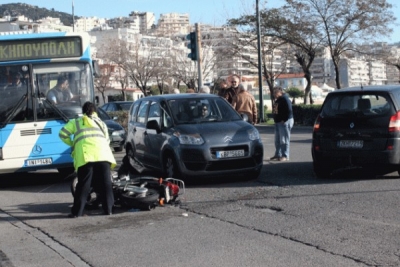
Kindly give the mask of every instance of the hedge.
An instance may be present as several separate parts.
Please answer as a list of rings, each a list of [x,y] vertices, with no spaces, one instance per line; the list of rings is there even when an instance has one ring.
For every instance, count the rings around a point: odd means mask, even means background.
[[[320,111],[322,105],[309,105],[301,104],[299,105],[293,105],[292,107],[293,111],[294,121],[296,125],[313,126],[316,119]]]

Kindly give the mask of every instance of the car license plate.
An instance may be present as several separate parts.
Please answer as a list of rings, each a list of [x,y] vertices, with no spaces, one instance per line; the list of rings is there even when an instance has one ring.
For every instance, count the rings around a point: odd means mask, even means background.
[[[48,165],[52,164],[52,158],[41,158],[43,159],[26,160],[25,163],[26,166],[31,166],[44,165]]]
[[[216,153],[216,157],[218,158],[222,158],[239,157],[243,157],[244,155],[244,150],[232,150],[228,151],[217,151]]]
[[[352,148],[359,149],[363,147],[363,140],[340,140],[338,143],[338,147],[341,148]]]

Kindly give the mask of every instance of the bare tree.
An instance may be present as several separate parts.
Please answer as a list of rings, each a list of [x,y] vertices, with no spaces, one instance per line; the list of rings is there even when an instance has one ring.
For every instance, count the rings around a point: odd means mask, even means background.
[[[111,45],[112,49],[109,49],[106,55],[111,62],[114,62],[123,69],[129,79],[134,82],[137,87],[142,91],[146,97],[148,94],[148,86],[150,82],[154,82],[158,72],[163,61],[162,60],[168,52],[165,44],[159,43],[166,40],[162,38],[154,38],[150,37],[141,39],[139,35],[133,42],[128,42],[121,40],[114,41]],[[127,79],[123,78],[122,80],[126,86]]]
[[[114,65],[113,67],[111,64],[104,64],[100,65],[101,72],[101,76],[100,77],[95,79],[94,83],[96,88],[101,94],[102,95],[103,103],[106,103],[105,98],[105,94],[106,90],[110,88],[111,80],[112,75],[111,74],[113,70]]]
[[[182,41],[185,44],[186,43],[185,38],[177,38],[176,41],[177,48],[176,46],[171,54],[172,66],[172,70],[171,74],[178,82],[178,83],[182,82],[189,88],[198,91],[198,72],[197,61],[193,61],[188,58],[188,49],[177,46],[182,45]],[[203,33],[201,40],[201,49],[200,53],[201,67],[202,75],[203,79],[209,78],[212,80],[215,75],[214,75],[216,63],[216,54],[214,48],[215,44],[215,40],[208,33]]]
[[[155,79],[157,83],[157,86],[159,90],[159,94],[164,94],[164,92],[168,90],[171,86],[171,85],[167,83],[167,81],[170,77],[171,73],[171,66],[172,68],[171,62],[171,58],[170,56],[166,56],[159,60],[160,61],[158,65],[159,69],[155,72]]]
[[[384,62],[389,66],[394,67],[397,69],[398,73],[398,81],[396,82],[400,83],[400,48],[396,45],[389,46],[385,45],[379,52],[380,59]]]
[[[262,73],[266,81],[270,91],[270,95],[273,96],[272,92],[275,85],[275,81],[277,77],[286,71],[289,60],[288,54],[284,52],[285,46],[287,46],[287,42],[280,38],[263,35],[261,35],[261,51]],[[230,45],[231,54],[245,60],[254,67],[258,68],[258,63],[257,58],[250,57],[249,54],[253,54],[258,49],[257,44],[257,36],[256,17],[253,15],[245,15],[237,19],[232,19],[228,21],[228,25],[240,28],[238,33]],[[261,24],[259,28],[262,28],[266,25]],[[267,30],[263,29],[260,32],[264,32]],[[271,97],[271,101],[273,101],[273,97]]]
[[[290,7],[286,7],[283,9],[266,9],[261,12],[263,26],[262,29],[266,31],[262,33],[263,35],[277,37],[290,44],[290,49],[286,50],[292,54],[301,67],[307,82],[304,97],[304,104],[307,104],[308,97],[310,99],[310,103],[313,103],[311,91],[312,81],[312,74],[310,69],[315,58],[316,54],[324,40],[324,36],[318,29],[316,21],[307,16],[307,10],[301,9],[297,9]]]
[[[339,63],[342,55],[347,51],[355,49],[355,45],[365,40],[380,36],[386,36],[393,31],[387,26],[396,19],[391,10],[392,5],[385,0],[291,0],[286,0],[286,4],[285,8],[297,11],[303,10],[305,15],[304,19],[314,21],[319,28],[320,33],[324,35],[326,47],[329,47],[332,60],[334,65],[336,77],[335,79],[337,88],[340,89],[341,85],[339,73]]]
[[[125,71],[119,66],[116,70],[115,72],[115,76],[114,77],[116,81],[118,81],[121,86],[121,91],[123,100],[126,101],[127,99],[126,94],[126,90],[128,86],[128,77]]]

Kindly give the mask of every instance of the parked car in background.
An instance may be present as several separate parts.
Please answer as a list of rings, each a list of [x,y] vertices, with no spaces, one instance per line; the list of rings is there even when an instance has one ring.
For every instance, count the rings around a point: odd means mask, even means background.
[[[234,110],[227,101],[215,95],[207,94],[168,94],[142,98],[134,102],[129,112],[128,129],[126,144],[126,153],[134,162],[145,168],[162,172],[165,177],[180,178],[201,178],[209,176],[221,176],[244,175],[248,178],[255,178],[259,176],[263,163],[263,146],[257,129],[252,125],[244,120],[242,116]]]
[[[397,170],[400,174],[400,85],[385,86],[374,86],[356,87],[338,90],[328,94],[324,102],[319,115],[316,120],[313,131],[312,149],[313,165],[316,176],[322,178],[327,177],[337,171],[352,169],[365,169],[372,173],[383,174],[392,172]]]
[[[126,137],[126,132],[124,128],[118,123],[109,116],[103,109],[98,107],[97,110],[98,115],[101,120],[104,121],[107,126],[109,134],[110,140],[110,145],[114,150],[115,152],[119,152],[123,150]]]
[[[101,106],[102,109],[108,113],[110,112],[121,111],[129,111],[130,108],[134,101],[113,101],[115,102],[110,102],[105,104]]]

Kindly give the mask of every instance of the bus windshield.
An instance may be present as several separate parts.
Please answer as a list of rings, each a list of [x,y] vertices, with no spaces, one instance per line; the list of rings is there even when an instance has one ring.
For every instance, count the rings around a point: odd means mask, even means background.
[[[23,122],[62,119],[66,120],[70,118],[74,118],[81,115],[81,108],[84,102],[93,100],[93,84],[91,70],[89,63],[83,62],[66,62],[63,63],[29,64],[2,66],[0,70],[0,121],[3,127],[8,123],[15,122]]]

